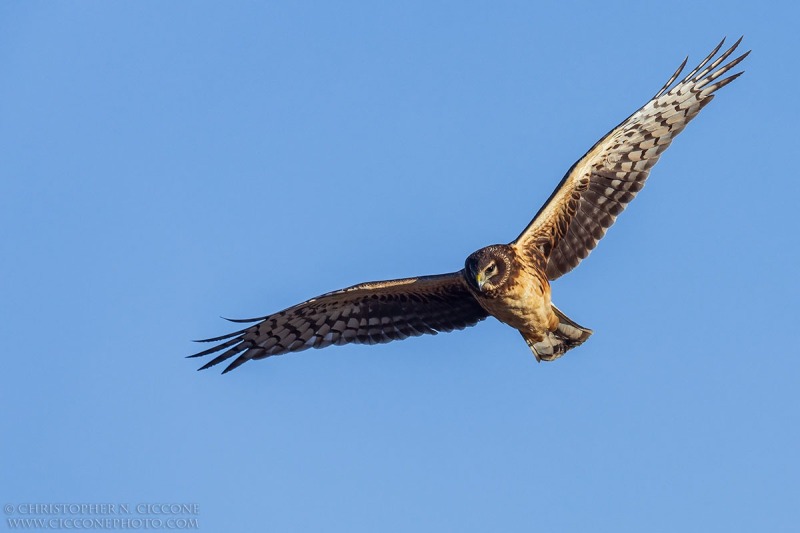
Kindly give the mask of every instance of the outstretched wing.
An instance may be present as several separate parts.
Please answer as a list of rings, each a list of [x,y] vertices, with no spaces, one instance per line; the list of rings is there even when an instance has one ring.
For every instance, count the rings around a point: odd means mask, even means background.
[[[199,369],[205,369],[238,355],[223,373],[230,371],[251,359],[257,359],[315,348],[352,343],[368,344],[383,343],[419,335],[446,332],[471,326],[488,316],[469,291],[462,272],[448,274],[360,284],[352,287],[325,294],[271,315],[259,318],[233,322],[259,322],[245,329],[223,336],[203,340],[198,342],[225,342],[188,357],[199,357],[226,350]]]
[[[649,172],[672,141],[713,97],[715,92],[737,78],[741,72],[715,82],[747,56],[748,52],[720,67],[741,42],[741,37],[733,46],[711,63],[725,39],[693,70],[681,81],[672,86],[686,65],[686,59],[661,90],[647,103],[606,135],[572,166],[553,193],[528,226],[512,244],[523,248],[537,246],[547,258],[547,278],[553,280],[570,271],[588,255],[625,207],[643,186]]]

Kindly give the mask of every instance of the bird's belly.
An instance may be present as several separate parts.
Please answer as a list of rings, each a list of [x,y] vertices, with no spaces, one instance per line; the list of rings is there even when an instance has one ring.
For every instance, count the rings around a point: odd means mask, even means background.
[[[527,337],[536,339],[542,338],[545,333],[555,328],[558,323],[552,310],[549,287],[540,290],[535,286],[528,285],[527,287],[510,295],[482,302],[487,311],[500,321],[518,330]]]

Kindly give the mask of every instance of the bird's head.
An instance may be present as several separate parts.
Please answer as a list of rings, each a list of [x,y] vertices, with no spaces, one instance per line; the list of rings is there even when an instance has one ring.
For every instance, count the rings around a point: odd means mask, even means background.
[[[505,286],[511,277],[513,249],[506,245],[493,245],[481,249],[470,255],[465,262],[465,274],[468,284],[476,291],[488,297],[493,297],[497,295],[499,290]]]

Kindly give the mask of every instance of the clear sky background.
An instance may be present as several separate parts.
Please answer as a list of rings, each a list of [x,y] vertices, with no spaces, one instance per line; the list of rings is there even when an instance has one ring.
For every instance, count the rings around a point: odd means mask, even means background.
[[[798,59],[798,3],[518,2],[25,2],[0,4],[0,299],[3,366],[0,504],[185,502],[198,503],[203,531],[562,531],[791,531],[800,523],[800,351],[798,347]],[[573,162],[607,131],[653,95],[687,54],[694,65],[725,35],[731,40],[744,33],[745,75],[721,92],[666,152],[641,193],[586,262],[553,285],[554,300],[570,317],[596,331],[588,343],[553,364],[537,364],[517,332],[491,319],[467,331],[382,345],[337,347],[249,363],[230,374],[194,371],[203,361],[183,359],[199,347],[189,340],[233,331],[219,316],[260,316],[333,289],[364,281],[455,271],[472,250],[516,237]]]

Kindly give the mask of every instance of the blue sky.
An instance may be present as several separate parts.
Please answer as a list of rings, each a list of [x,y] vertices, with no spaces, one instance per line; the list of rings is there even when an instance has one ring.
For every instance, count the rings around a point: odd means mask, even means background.
[[[0,7],[0,226],[0,301],[4,366],[0,390],[5,428],[0,444],[3,504],[83,502],[193,502],[204,531],[789,531],[800,521],[800,434],[798,320],[797,127],[797,4],[659,3],[391,2],[87,2],[5,2]],[[687,54],[694,65],[722,38],[742,35],[753,52],[743,65],[747,74],[723,90],[665,153],[644,189],[586,262],[553,286],[554,300],[570,317],[596,331],[588,343],[553,364],[537,364],[517,332],[491,319],[470,330],[378,346],[338,347],[250,363],[224,377],[182,357],[198,348],[188,340],[232,331],[218,316],[254,317],[356,282],[454,271],[474,249],[515,238],[572,163],[601,136],[655,93]]]

